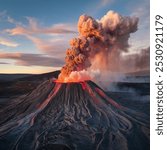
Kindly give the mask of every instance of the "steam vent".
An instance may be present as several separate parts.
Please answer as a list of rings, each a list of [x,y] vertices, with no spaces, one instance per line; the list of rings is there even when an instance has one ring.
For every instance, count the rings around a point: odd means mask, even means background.
[[[108,96],[106,94],[101,88],[91,81],[78,82],[72,83],[66,83],[54,82],[50,80],[44,82],[28,95],[13,99],[6,108],[0,110],[0,150],[149,150],[149,118],[144,114],[123,106],[119,104]]]

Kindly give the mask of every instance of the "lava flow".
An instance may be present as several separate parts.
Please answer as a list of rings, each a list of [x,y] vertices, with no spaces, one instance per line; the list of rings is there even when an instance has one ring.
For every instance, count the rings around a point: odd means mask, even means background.
[[[30,94],[11,100],[11,103],[6,107],[0,111],[0,115],[5,115],[4,120],[0,122],[0,150],[41,150],[48,149],[50,150],[55,149],[59,150],[63,149],[68,150],[145,150],[148,149],[149,142],[149,138],[147,134],[149,130],[149,124],[148,117],[143,114],[122,106],[106,95],[106,93],[92,81],[75,82],[65,83],[55,82],[51,81],[46,81],[39,86]]]

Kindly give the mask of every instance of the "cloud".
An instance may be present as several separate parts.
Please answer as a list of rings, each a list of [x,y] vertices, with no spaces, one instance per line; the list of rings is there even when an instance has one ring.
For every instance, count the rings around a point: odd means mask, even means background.
[[[101,0],[101,3],[99,3],[103,6],[105,6],[109,4],[110,3],[114,2],[114,0]]]
[[[12,23],[16,24],[16,26],[15,28],[11,29],[6,29],[6,33],[7,32],[11,35],[26,35],[43,34],[63,34],[76,33],[75,28],[73,24],[55,24],[49,27],[45,27],[41,26],[35,18],[30,17],[26,17],[28,21],[28,25],[21,25],[21,24],[19,25],[15,23],[17,22],[11,18],[8,17],[8,21]]]
[[[143,49],[138,54],[134,55],[135,67],[137,70],[146,69],[148,69],[149,71],[150,67],[150,47]]]
[[[9,39],[0,38],[0,45],[2,45],[10,47],[17,47],[19,44],[15,42],[8,40]]]
[[[11,29],[6,29],[5,32],[6,32],[13,36],[19,35],[24,36],[28,39],[31,40],[38,50],[43,53],[51,56],[55,55],[63,58],[63,57],[65,50],[68,46],[68,41],[69,37],[73,36],[75,32],[76,28],[74,24],[55,24],[49,27],[45,27],[41,26],[37,19],[30,17],[26,17],[26,18],[28,21],[28,25],[27,25],[20,23],[16,23],[18,22],[13,19],[14,18],[8,17],[8,22],[12,23],[16,25],[17,26]]]
[[[0,21],[4,23],[4,22],[7,23],[13,24],[16,25],[24,25],[22,23],[16,20],[10,16],[9,15],[6,10],[2,11],[0,13]]]
[[[144,5],[137,6],[131,15],[134,16],[140,17],[139,18],[140,20],[139,25],[139,29],[147,29],[149,33],[150,19],[149,5],[148,1],[147,3],[144,3]]]
[[[131,54],[127,54],[129,55],[123,56],[123,57],[120,64],[121,64],[121,67],[130,72],[131,71],[149,70],[150,70],[150,47],[146,47],[148,48],[145,48],[138,50],[138,52]]]
[[[139,23],[138,28],[139,30],[135,33],[137,34],[133,34],[130,40],[131,50],[135,50],[140,49],[146,47],[148,47],[150,43],[150,1],[146,0],[142,0],[144,1],[142,2],[141,3],[137,5],[132,7],[131,10],[132,11],[131,16],[135,16],[139,17]]]
[[[11,63],[1,62],[0,63],[1,64],[9,64]]]
[[[45,40],[37,37],[31,36],[26,36],[27,38],[33,42],[37,49],[41,51],[41,52],[52,56],[55,55],[63,58],[64,56],[65,49],[68,47],[68,42],[66,40],[58,39],[54,39],[54,38],[46,40],[45,38]]]
[[[18,53],[0,53],[0,58],[2,59],[6,59],[15,60],[15,65],[26,66],[42,66],[57,67],[62,66],[64,62],[61,60],[54,57],[50,57],[42,54],[34,54],[24,53],[20,53],[16,52]]]
[[[7,15],[6,18],[7,22],[13,24],[17,25],[18,26],[22,26],[23,24],[21,22],[17,21],[13,18]]]
[[[0,21],[3,20],[4,16],[5,18],[7,13],[6,11],[1,11],[0,14]]]

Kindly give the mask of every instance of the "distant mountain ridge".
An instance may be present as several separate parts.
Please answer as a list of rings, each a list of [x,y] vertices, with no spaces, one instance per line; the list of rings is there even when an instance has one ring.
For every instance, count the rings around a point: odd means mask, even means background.
[[[16,80],[17,79],[27,77],[32,75],[30,74],[0,74],[0,81],[9,81]]]
[[[48,72],[50,73],[38,74],[0,74],[0,96],[2,97],[6,97],[15,96],[19,94],[25,94],[30,92],[36,88],[37,86],[43,82],[52,78],[57,78],[60,72],[59,69],[58,71]],[[125,88],[131,88],[138,89],[140,86],[140,89],[144,89],[147,91],[149,91],[149,82],[138,83],[136,82],[124,82],[126,81],[120,82],[120,81],[116,83],[118,87]],[[126,74],[127,76],[127,81],[130,81],[134,76],[135,78],[133,79],[140,79],[141,77],[143,78],[144,76],[137,76],[137,74],[139,75],[141,72],[136,73],[138,72],[129,74],[131,73]],[[149,76],[146,76],[146,78],[148,77],[149,79]],[[113,84],[115,84],[114,82]]]
[[[55,71],[46,73],[38,74],[19,74],[21,73],[17,74],[9,74],[3,73],[5,74],[0,74],[0,82],[5,82],[17,80],[21,81],[26,80],[36,80],[47,79],[45,78],[50,79],[48,78],[53,77],[57,78],[60,72],[60,70]],[[150,74],[150,70],[141,70],[143,71],[139,71],[133,72],[125,73],[125,75],[130,76],[149,76]]]
[[[0,82],[1,82],[5,81],[3,82],[18,80],[22,81],[25,80],[38,80],[46,78],[54,77],[58,77],[59,72],[60,73],[59,69],[58,71],[48,72],[49,73],[35,74],[0,74]]]

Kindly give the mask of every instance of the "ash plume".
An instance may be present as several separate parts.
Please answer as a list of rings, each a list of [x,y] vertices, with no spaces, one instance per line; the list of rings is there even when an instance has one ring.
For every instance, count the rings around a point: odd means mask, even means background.
[[[78,37],[71,40],[70,43],[70,48],[66,50],[65,65],[61,68],[61,73],[58,80],[61,81],[68,80],[68,78],[73,71],[75,71],[88,70],[89,68],[94,69],[107,69],[109,68],[113,70],[117,69],[115,65],[119,63],[119,57],[122,51],[123,52],[127,52],[129,47],[128,40],[130,36],[130,34],[136,31],[137,31],[138,19],[139,18],[133,17],[125,17],[115,12],[111,11],[108,12],[108,13],[99,20],[95,20],[95,19],[89,16],[85,15],[80,16],[78,23],[78,27],[79,35]]]

